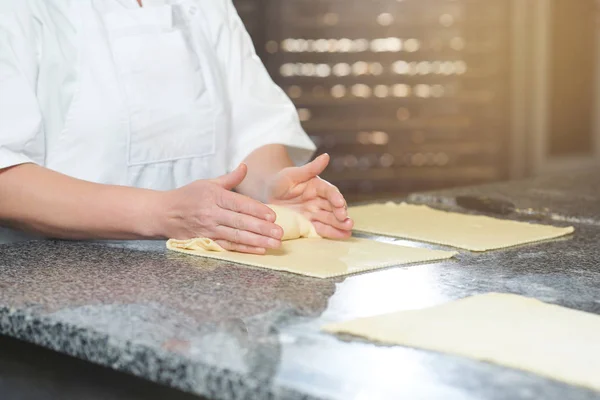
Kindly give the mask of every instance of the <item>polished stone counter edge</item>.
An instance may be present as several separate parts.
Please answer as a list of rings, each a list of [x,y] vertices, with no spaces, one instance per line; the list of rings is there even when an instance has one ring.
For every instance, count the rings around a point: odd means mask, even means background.
[[[37,345],[118,371],[131,374],[148,380],[187,392],[210,398],[231,399],[279,398],[309,400],[319,400],[320,399],[285,388],[267,386],[260,382],[252,382],[252,379],[228,370],[199,364],[191,365],[183,359],[179,360],[169,352],[145,346],[132,344],[128,342],[118,343],[114,339],[88,328],[78,328],[69,324],[57,323],[46,317],[34,316],[20,310],[0,306],[0,331],[5,335]]]

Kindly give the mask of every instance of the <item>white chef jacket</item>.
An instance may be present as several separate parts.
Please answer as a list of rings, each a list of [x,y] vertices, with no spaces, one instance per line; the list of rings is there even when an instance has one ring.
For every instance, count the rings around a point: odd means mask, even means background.
[[[0,168],[32,162],[73,177],[94,182],[164,190],[180,187],[198,179],[213,178],[232,170],[255,149],[268,144],[285,144],[296,164],[307,162],[314,150],[314,145],[302,129],[292,102],[272,81],[255,53],[250,39],[230,0],[145,0],[142,8],[133,0],[0,0]]]

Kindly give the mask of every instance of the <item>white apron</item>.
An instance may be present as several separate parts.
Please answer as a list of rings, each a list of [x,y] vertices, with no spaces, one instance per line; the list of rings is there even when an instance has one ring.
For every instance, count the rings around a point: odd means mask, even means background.
[[[56,48],[42,55],[37,66],[37,98],[42,116],[42,134],[32,132],[29,140],[23,139],[23,155],[16,150],[15,140],[9,136],[24,126],[23,120],[0,114],[0,125],[14,126],[4,133],[0,127],[0,156],[3,149],[3,140],[13,146],[11,154],[21,157],[29,156],[33,161],[70,176],[94,182],[163,190],[175,189],[198,179],[212,178],[228,172],[248,150],[267,143],[281,143],[300,150],[297,162],[305,162],[315,148],[300,127],[293,105],[273,83],[249,49],[249,39],[244,31],[240,32],[236,15],[221,18],[230,7],[229,0],[181,1],[147,0],[141,9],[135,0],[46,0],[49,4],[30,0],[48,20],[46,28],[58,27],[56,34],[38,39],[42,48]],[[0,229],[0,242],[17,239],[13,232]],[[232,55],[225,70],[220,52]],[[220,35],[225,37],[227,48],[215,41]],[[4,100],[0,92],[0,107]]]
[[[190,13],[192,1],[179,4],[129,9],[105,10],[85,6],[84,2],[77,7],[82,22],[81,39],[85,45],[80,49],[81,65],[78,87],[69,110],[63,132],[51,146],[56,146],[57,151],[48,150],[47,167],[74,177],[99,182],[162,190],[167,190],[226,172],[226,153],[228,137],[227,115],[223,97],[219,72],[208,57],[211,53],[197,18]],[[106,168],[97,168],[108,161],[120,164]],[[81,159],[80,154],[89,155]]]

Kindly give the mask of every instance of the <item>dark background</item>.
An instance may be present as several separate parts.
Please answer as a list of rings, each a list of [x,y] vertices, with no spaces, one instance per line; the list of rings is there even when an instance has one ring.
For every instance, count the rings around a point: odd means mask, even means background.
[[[235,0],[238,11],[254,40],[257,51],[275,81],[294,100],[305,129],[323,152],[332,154],[332,162],[324,177],[340,187],[351,200],[391,196],[413,191],[480,183],[508,179],[515,154],[511,154],[511,88],[515,40],[527,40],[515,36],[513,26],[514,0]],[[544,151],[557,156],[586,154],[592,146],[594,82],[595,76],[595,6],[593,0],[552,0],[552,9],[547,22],[550,27],[551,52],[548,56],[548,117]],[[537,61],[533,58],[528,67],[535,70]],[[529,157],[537,149],[531,148],[522,157]]]

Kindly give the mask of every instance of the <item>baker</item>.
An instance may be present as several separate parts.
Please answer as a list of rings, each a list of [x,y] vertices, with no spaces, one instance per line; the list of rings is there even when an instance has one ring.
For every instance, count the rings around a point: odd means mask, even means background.
[[[330,160],[326,154],[307,164],[315,148],[301,127],[293,104],[272,81],[257,56],[245,29],[230,0],[0,0],[0,241],[11,241],[36,236],[71,239],[96,239],[211,238],[228,250],[260,254],[280,246],[283,233],[267,203],[292,208],[308,217],[321,237],[347,238],[352,228],[343,195],[332,185],[318,177]]]

